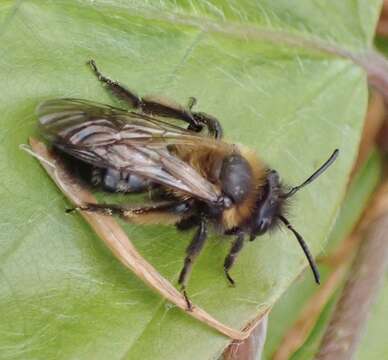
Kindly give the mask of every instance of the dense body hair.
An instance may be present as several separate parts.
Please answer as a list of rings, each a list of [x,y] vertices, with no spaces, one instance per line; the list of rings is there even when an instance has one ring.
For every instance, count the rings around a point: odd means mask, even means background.
[[[176,155],[192,167],[205,178],[214,184],[221,193],[223,185],[221,176],[222,164],[232,157],[240,157],[247,162],[249,173],[248,171],[249,181],[244,190],[245,194],[238,202],[233,202],[231,207],[223,209],[222,213],[216,220],[218,221],[217,228],[227,232],[244,224],[248,223],[256,207],[256,203],[261,196],[264,190],[266,182],[267,169],[262,161],[256,155],[253,151],[243,146],[234,145],[233,148],[198,148],[194,149],[183,146],[177,146],[175,150]],[[174,192],[175,196],[182,198],[188,198],[184,193]],[[242,177],[240,172],[237,177]]]

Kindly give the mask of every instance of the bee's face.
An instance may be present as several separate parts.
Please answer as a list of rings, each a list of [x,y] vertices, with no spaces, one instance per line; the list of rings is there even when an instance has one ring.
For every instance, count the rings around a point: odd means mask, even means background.
[[[279,177],[278,173],[274,170],[269,170],[267,177],[267,183],[264,191],[265,193],[263,197],[258,201],[257,208],[252,220],[251,227],[250,239],[251,241],[255,239],[255,237],[263,234],[275,226],[278,220],[278,217],[281,212],[282,199],[280,198],[281,190],[280,184]]]

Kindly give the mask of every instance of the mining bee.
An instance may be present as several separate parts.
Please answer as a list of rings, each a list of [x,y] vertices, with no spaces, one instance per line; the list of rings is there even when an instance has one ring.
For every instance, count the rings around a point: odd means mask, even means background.
[[[300,185],[288,188],[282,184],[277,171],[270,168],[250,150],[243,146],[222,141],[222,127],[216,118],[206,113],[194,111],[195,99],[191,98],[187,106],[182,106],[171,101],[154,97],[141,97],[119,83],[108,78],[99,71],[92,59],[88,64],[98,79],[111,93],[127,103],[131,109],[127,110],[86,100],[66,98],[44,101],[37,110],[41,130],[56,151],[73,163],[73,168],[85,179],[104,190],[114,192],[151,192],[151,202],[140,206],[111,204],[85,204],[79,210],[119,216],[129,222],[141,224],[173,224],[180,230],[197,229],[187,249],[183,267],[178,280],[190,310],[190,304],[185,289],[195,260],[204,246],[210,225],[219,234],[232,236],[234,240],[224,262],[224,272],[231,285],[235,283],[229,272],[242,248],[246,237],[251,241],[282,224],[295,235],[310,265],[316,282],[319,283],[319,272],[312,256],[304,240],[285,217],[284,209],[289,198],[324,172],[336,160],[339,150],[335,150],[325,163]]]

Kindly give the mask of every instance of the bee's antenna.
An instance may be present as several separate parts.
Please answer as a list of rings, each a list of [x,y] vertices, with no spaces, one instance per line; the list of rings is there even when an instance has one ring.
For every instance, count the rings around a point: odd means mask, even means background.
[[[283,198],[287,198],[292,196],[299,190],[313,181],[318,177],[335,161],[338,156],[339,152],[339,149],[335,149],[334,151],[327,161],[318,169],[306,180],[301,184],[292,188],[289,192],[286,193],[281,196]]]
[[[279,218],[290,231],[293,232],[306,256],[313,273],[315,280],[317,284],[320,284],[320,276],[319,271],[309,249],[308,248],[306,243],[301,235],[296,231],[285,217],[279,214]]]

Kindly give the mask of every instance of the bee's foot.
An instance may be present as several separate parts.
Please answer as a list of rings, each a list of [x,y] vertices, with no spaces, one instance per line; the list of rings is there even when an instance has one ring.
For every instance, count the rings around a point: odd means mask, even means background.
[[[224,269],[225,275],[227,279],[228,280],[231,287],[235,287],[236,286],[236,282],[234,280],[230,275],[227,269]]]
[[[186,302],[187,308],[186,310],[190,312],[193,310],[193,305],[189,298],[188,297],[187,293],[185,289],[186,288],[182,288],[182,290],[181,290]]]

